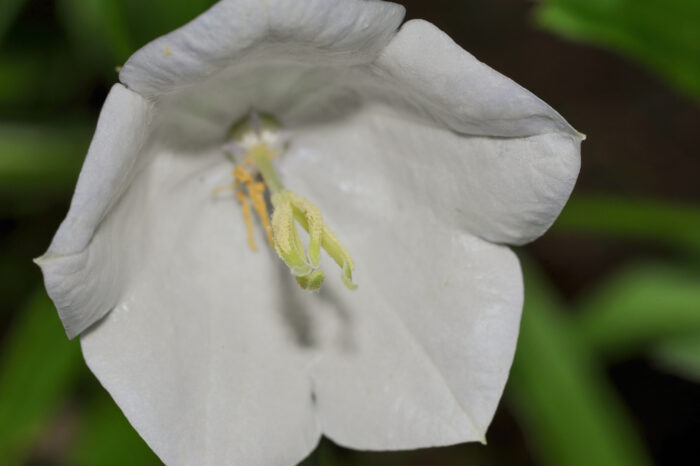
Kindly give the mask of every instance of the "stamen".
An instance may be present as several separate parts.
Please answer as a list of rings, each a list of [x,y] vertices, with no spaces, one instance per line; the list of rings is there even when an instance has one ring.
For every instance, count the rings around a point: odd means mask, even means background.
[[[254,251],[258,250],[253,236],[253,225],[251,212],[248,197],[241,191],[237,191],[236,196],[242,207],[242,210],[247,231],[247,236],[249,247]]]
[[[253,207],[260,219],[267,236],[269,246],[274,248],[273,237],[272,230],[267,210],[267,204],[264,197],[265,184],[261,182],[252,182],[248,185],[247,183],[248,192],[252,202]]]
[[[212,192],[212,196],[216,196],[222,192],[230,190],[234,190],[238,188],[239,184],[240,183],[236,182],[235,183],[228,186],[219,187],[214,189]]]
[[[249,172],[245,168],[245,164],[241,165],[235,167],[233,171],[233,175],[238,182],[247,185],[252,182],[252,178]]]

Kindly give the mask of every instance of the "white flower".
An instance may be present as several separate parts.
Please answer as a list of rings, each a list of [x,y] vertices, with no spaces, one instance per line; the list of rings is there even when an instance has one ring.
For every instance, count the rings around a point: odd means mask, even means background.
[[[557,216],[572,189],[578,172],[581,136],[541,100],[469,55],[431,24],[418,20],[401,24],[404,8],[387,2],[355,0],[224,0],[185,26],[148,44],[129,59],[106,101],[67,216],[44,257],[38,260],[69,337],[80,335],[86,362],[150,446],[168,464],[294,465],[313,449],[322,433],[341,445],[361,449],[404,449],[483,440],[503,390],[515,348],[523,297],[520,264],[505,244],[524,244],[542,234]],[[249,249],[240,206],[231,192],[212,197],[212,189],[231,183],[231,164],[223,150],[230,127],[253,109],[275,116],[282,123],[289,144],[274,162],[285,186],[314,203],[355,260],[356,291],[348,291],[333,272],[318,293],[301,290],[267,242],[260,224],[253,229],[258,252]]]

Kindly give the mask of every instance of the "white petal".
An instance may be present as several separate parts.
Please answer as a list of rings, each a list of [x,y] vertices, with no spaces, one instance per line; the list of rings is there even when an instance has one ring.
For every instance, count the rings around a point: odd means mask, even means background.
[[[131,423],[166,464],[179,465],[221,464],[262,465],[292,465],[304,458],[316,444],[321,433],[313,409],[306,350],[299,345],[289,323],[288,305],[279,281],[289,274],[258,233],[256,237],[261,250],[255,253],[248,248],[240,208],[231,192],[214,199],[211,189],[231,182],[230,168],[221,153],[177,155],[159,152],[152,165],[137,179],[128,196],[135,196],[147,208],[138,225],[142,253],[141,268],[134,270],[130,285],[115,309],[82,337],[83,353],[89,366],[126,414]]]
[[[136,206],[118,205],[141,161],[140,153],[150,136],[153,106],[141,96],[117,84],[112,89],[101,112],[96,131],[82,169],[68,215],[61,225],[46,254],[37,260],[42,269],[48,293],[53,300],[69,337],[74,337],[105,314],[114,305],[123,288],[130,255],[121,246],[128,243],[128,238],[118,238],[129,233],[123,231],[123,220],[131,214],[130,209]],[[105,230],[104,234],[93,240],[93,236],[98,228]]]
[[[325,161],[309,160],[324,167],[324,173],[315,165],[312,171],[322,176],[334,176],[342,186],[356,185],[366,189],[372,183],[375,204],[390,210],[407,206],[436,213],[438,220],[497,243],[524,244],[541,235],[555,220],[573,188],[579,170],[581,136],[542,100],[470,56],[434,26],[422,21],[407,22],[374,64],[350,66],[283,62],[240,63],[200,84],[161,99],[169,139],[172,146],[222,141],[230,125],[253,107],[279,116],[292,135],[292,145],[304,148],[299,133],[319,138]]]
[[[381,75],[393,82],[396,92],[440,122],[458,133],[499,137],[531,136],[548,133],[565,133],[580,139],[582,135],[576,132],[563,118],[544,102],[511,80],[476,59],[460,47],[446,34],[430,23],[422,20],[414,20],[405,23],[377,60],[376,65]]]
[[[580,139],[565,133],[551,133],[515,138],[496,138],[464,135],[420,121],[385,107],[366,104],[353,114],[342,119],[307,127],[293,137],[290,151],[281,160],[285,179],[292,183],[297,179],[304,179],[307,185],[327,183],[337,199],[346,199],[354,205],[375,212],[409,212],[438,224],[464,230],[488,240],[500,243],[521,244],[532,240],[542,234],[556,218],[573,188],[580,165]]]
[[[127,61],[120,74],[121,81],[134,90],[145,95],[159,95],[196,83],[232,65],[239,66],[244,63],[278,61],[331,65],[335,63],[351,64],[368,62],[393,36],[404,15],[404,7],[386,2],[355,0],[233,0],[223,0],[191,22],[177,30],[159,38],[139,50]]]
[[[324,264],[328,276],[320,295],[306,295],[304,302],[313,318],[324,320],[315,330],[326,333],[313,338],[323,343],[324,350],[311,369],[323,432],[339,444],[358,449],[406,449],[453,444],[468,441],[483,441],[503,390],[514,354],[523,299],[522,279],[517,258],[510,250],[469,235],[430,223],[430,219],[388,212],[359,216],[351,209],[342,210],[328,194],[322,197],[316,187],[309,186],[305,193],[317,200],[329,223],[356,259],[357,267],[355,276],[360,288],[354,293],[342,288],[331,266]]]

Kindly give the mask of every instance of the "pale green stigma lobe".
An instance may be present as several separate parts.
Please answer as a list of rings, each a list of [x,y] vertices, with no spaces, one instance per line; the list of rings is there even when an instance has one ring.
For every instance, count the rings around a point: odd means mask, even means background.
[[[273,243],[276,251],[279,256],[287,265],[294,276],[299,277],[305,276],[313,272],[313,267],[307,262],[303,247],[294,223],[292,208],[291,204],[287,203],[277,203],[272,215],[271,223],[273,234]]]
[[[319,290],[325,278],[325,273],[321,270],[316,270],[303,277],[296,277],[296,280],[302,289],[311,290]]]
[[[273,195],[272,202],[275,209],[272,216],[272,226],[275,248],[281,259],[285,262],[296,277],[299,284],[306,289],[318,289],[323,281],[325,275],[317,269],[320,263],[320,250],[324,249],[329,255],[342,269],[341,278],[347,288],[353,290],[358,287],[352,281],[352,272],[354,268],[354,264],[348,252],[325,223],[319,210],[312,202],[288,190]],[[297,233],[296,222],[309,234],[309,243],[305,254]],[[305,263],[310,269],[306,274],[307,269],[301,268],[299,262],[302,257],[306,257]]]

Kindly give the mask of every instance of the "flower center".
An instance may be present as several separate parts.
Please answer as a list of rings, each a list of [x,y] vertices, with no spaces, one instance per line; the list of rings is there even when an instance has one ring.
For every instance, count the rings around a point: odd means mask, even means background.
[[[268,115],[259,115],[253,112],[235,124],[229,134],[229,141],[225,148],[239,163],[233,170],[234,183],[214,190],[214,196],[225,190],[234,190],[241,207],[247,231],[248,246],[253,250],[258,250],[253,235],[253,221],[251,207],[260,219],[270,245],[289,268],[302,289],[316,290],[320,288],[326,276],[320,268],[321,248],[341,267],[341,279],[348,289],[353,290],[358,287],[352,281],[353,261],[349,253],[325,223],[318,207],[312,202],[283,187],[272,160],[286,149],[288,137],[282,132],[276,119]],[[298,223],[309,235],[308,245],[305,249],[297,229]],[[272,215],[268,215],[268,200],[265,196],[266,189],[269,193],[269,202],[272,207]]]

